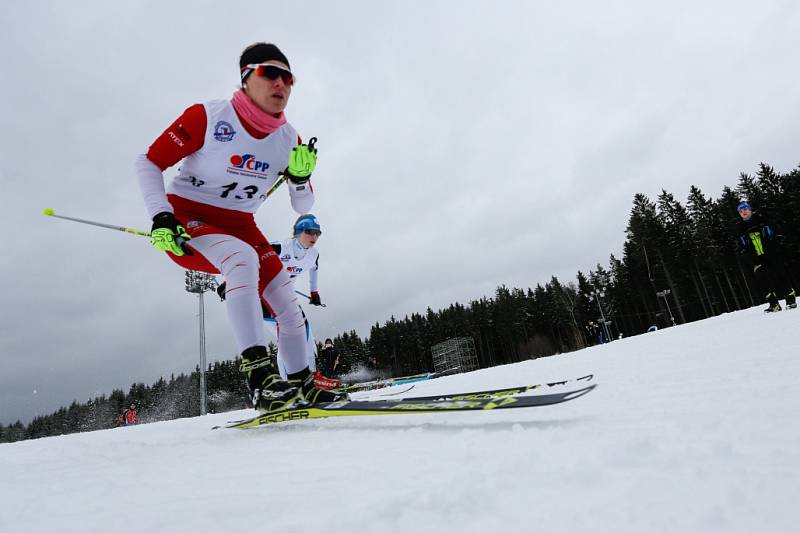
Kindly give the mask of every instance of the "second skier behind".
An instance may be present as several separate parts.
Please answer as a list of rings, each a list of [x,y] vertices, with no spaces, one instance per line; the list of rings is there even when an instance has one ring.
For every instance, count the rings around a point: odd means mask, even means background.
[[[293,281],[304,272],[308,272],[309,279],[310,305],[322,306],[318,285],[319,253],[315,246],[322,233],[320,224],[314,214],[304,214],[297,219],[292,228],[292,237],[284,240],[271,243],[274,250],[278,255],[283,265],[285,270]],[[306,317],[305,322],[306,346],[306,359],[310,372],[315,375],[318,388],[321,378],[316,371],[317,346],[309,323]],[[274,337],[278,337],[279,330],[276,317],[272,315],[269,307],[264,306],[264,320],[265,324]],[[288,378],[287,364],[279,349],[277,359],[277,363],[280,374],[284,379]],[[227,285],[224,281],[216,290],[223,301],[226,297]],[[328,380],[322,380],[325,389],[331,388]],[[318,401],[313,398],[306,398],[310,401]]]
[[[319,253],[315,246],[322,233],[320,224],[314,214],[303,214],[293,224],[293,238],[271,243],[293,282],[302,272],[308,272],[309,282],[309,304],[318,306],[322,305],[318,287]],[[306,318],[306,353],[308,366],[312,373],[316,373],[316,358],[317,354],[316,341]],[[273,334],[277,336],[277,324],[274,317],[265,317],[265,322]],[[282,376],[287,376],[286,366],[283,356],[278,352],[278,366]]]

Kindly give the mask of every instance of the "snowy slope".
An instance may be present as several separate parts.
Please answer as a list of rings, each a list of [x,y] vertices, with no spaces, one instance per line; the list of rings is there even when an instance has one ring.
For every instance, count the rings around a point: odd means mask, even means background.
[[[419,383],[411,393],[418,395],[465,388],[480,389],[566,378],[594,372],[599,388],[587,396],[559,406],[499,412],[304,421],[284,426],[246,430],[209,430],[211,426],[250,412],[245,411],[105,431],[0,445],[0,531],[206,532],[241,531],[477,532],[482,531],[596,532],[658,531],[783,532],[796,530],[795,510],[800,498],[800,384],[800,343],[795,332],[800,310],[770,316],[754,308],[573,353]]]

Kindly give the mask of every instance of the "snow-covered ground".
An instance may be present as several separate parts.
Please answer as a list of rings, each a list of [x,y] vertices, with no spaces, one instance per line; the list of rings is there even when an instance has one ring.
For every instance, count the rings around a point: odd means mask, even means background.
[[[600,387],[587,396],[562,405],[523,410],[316,420],[250,430],[209,430],[214,425],[250,413],[246,411],[0,445],[0,532],[261,532],[415,532],[691,532],[796,532],[800,483],[800,342],[796,333],[800,310],[769,315],[756,308],[568,354],[419,383],[409,394],[421,395],[461,389],[482,389],[574,377],[593,372]]]

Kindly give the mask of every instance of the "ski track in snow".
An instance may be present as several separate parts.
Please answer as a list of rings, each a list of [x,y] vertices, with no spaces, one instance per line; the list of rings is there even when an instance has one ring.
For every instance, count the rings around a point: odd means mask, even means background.
[[[796,529],[794,511],[800,492],[800,387],[798,383],[800,344],[796,333],[800,310],[765,316],[759,307],[566,354],[417,383],[408,396],[536,383],[593,374],[599,387],[587,396],[561,405],[520,410],[303,421],[249,430],[209,430],[212,426],[253,413],[244,411],[0,445],[0,532],[214,532],[235,531],[484,532],[488,531],[597,532],[788,532]]]

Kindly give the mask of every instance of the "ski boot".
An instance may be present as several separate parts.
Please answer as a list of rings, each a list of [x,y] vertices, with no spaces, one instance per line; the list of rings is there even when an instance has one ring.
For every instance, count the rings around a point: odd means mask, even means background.
[[[253,407],[262,412],[272,412],[290,407],[302,399],[299,389],[281,378],[275,364],[264,346],[254,346],[242,351],[242,363],[239,370],[246,374]]]
[[[794,309],[797,307],[795,290],[792,287],[787,294],[785,299],[786,303],[786,309]]]
[[[766,297],[768,303],[768,307],[763,312],[770,313],[777,312],[782,310],[776,295],[775,292],[769,292]]]
[[[289,383],[296,387],[301,391],[304,401],[310,404],[335,402],[348,400],[349,396],[345,393],[328,390],[316,387],[314,381],[314,374],[311,373],[308,367],[299,372],[287,375]]]

